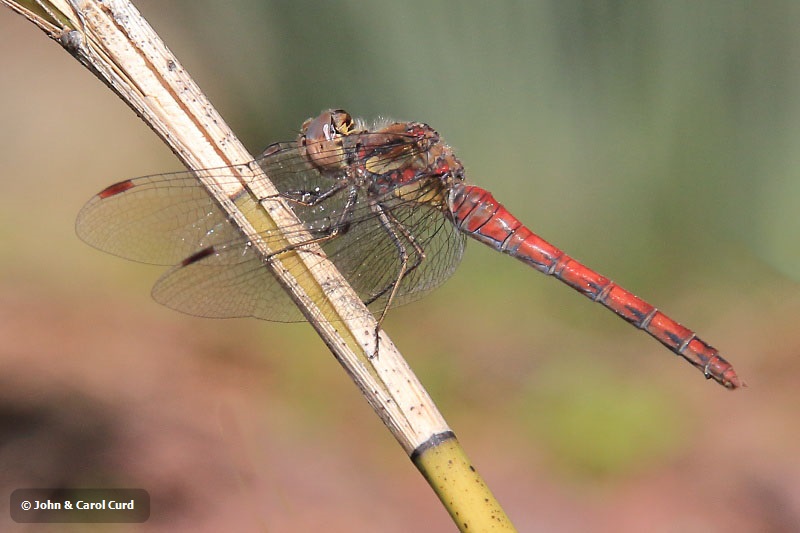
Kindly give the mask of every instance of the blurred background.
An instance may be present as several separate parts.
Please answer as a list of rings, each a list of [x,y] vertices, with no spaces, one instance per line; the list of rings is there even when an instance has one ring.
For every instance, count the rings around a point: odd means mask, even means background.
[[[333,106],[371,120],[380,116],[430,123],[456,149],[472,182],[487,188],[534,231],[694,329],[734,364],[749,388],[728,393],[640,332],[566,287],[476,243],[469,243],[464,261],[450,282],[424,300],[392,312],[384,326],[418,375],[520,531],[708,532],[797,531],[800,527],[800,326],[800,32],[800,4],[793,2],[540,1],[523,3],[439,2],[140,1],[135,2],[254,155],[273,141],[293,139],[304,119]],[[456,529],[433,494],[308,325],[193,318],[161,308],[148,295],[161,270],[125,261],[87,247],[74,235],[74,218],[85,201],[108,184],[129,177],[182,169],[176,158],[126,106],[59,47],[19,16],[0,8],[0,387],[0,529],[34,531],[7,519],[8,494],[15,488],[49,486],[139,487],[152,494],[151,521],[113,530],[182,531],[447,531]]]

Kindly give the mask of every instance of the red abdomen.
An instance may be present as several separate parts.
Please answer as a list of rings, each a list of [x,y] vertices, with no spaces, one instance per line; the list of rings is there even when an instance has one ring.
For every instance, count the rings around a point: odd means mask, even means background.
[[[638,328],[645,331],[675,353],[703,372],[706,378],[713,379],[727,388],[733,389],[742,385],[733,367],[711,346],[702,340],[691,330],[683,326],[640,298],[572,258],[531,231],[494,199],[491,193],[481,188],[457,183],[453,187],[449,202],[453,221],[461,231],[501,252],[511,255],[544,273],[553,276],[594,301],[598,302]]]

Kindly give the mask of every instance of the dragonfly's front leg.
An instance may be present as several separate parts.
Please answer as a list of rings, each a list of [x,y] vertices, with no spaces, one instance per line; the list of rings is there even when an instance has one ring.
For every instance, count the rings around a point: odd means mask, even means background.
[[[325,191],[320,191],[318,188],[314,190],[290,190],[279,193],[277,197],[283,198],[293,203],[306,207],[313,207],[333,196],[346,188],[350,185],[348,181],[343,179],[339,181]]]
[[[346,233],[349,229],[358,198],[358,187],[351,186],[348,192],[348,197],[341,214],[336,222],[327,225],[326,229],[314,229],[313,233],[319,236],[317,236],[299,243],[293,244],[271,254],[271,257],[294,250],[301,249],[314,244],[321,244],[332,239],[341,234]],[[338,187],[337,191],[341,191],[344,187]],[[308,224],[314,221],[304,221]]]
[[[348,197],[341,215],[336,223],[329,228],[328,234],[328,238],[336,237],[334,236],[345,233],[350,229],[351,222],[358,198],[359,189],[355,186],[351,186],[348,192]]]

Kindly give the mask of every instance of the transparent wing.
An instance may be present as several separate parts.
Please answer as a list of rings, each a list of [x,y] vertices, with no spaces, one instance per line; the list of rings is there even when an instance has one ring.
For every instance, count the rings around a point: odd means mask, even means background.
[[[238,232],[229,224],[225,215],[191,172],[176,173],[142,177],[124,181],[111,186],[92,198],[81,210],[76,220],[76,232],[80,238],[93,247],[127,259],[152,264],[173,265],[201,248],[237,239]],[[234,180],[234,176],[228,175],[220,178]]]
[[[110,187],[93,198],[80,212],[77,223],[78,236],[93,246],[122,257],[148,263],[176,265],[163,275],[153,287],[153,297],[164,305],[192,315],[221,318],[251,316],[274,321],[295,321],[304,319],[258,255],[190,172],[135,178]],[[439,210],[423,201],[431,192],[423,186],[411,196],[376,198],[365,189],[347,182],[344,172],[320,172],[304,158],[295,142],[271,146],[258,160],[303,224],[287,232],[304,231],[317,239],[336,234],[321,244],[324,251],[374,313],[383,312],[393,284],[398,279],[403,261],[402,249],[408,254],[407,266],[411,269],[401,281],[391,307],[419,299],[451,276],[463,253],[464,238]],[[210,171],[219,181],[236,180],[228,168]],[[261,235],[268,246],[276,251],[275,237]],[[325,194],[324,202],[308,201]],[[294,271],[295,278],[307,275]],[[382,210],[388,217],[378,217]]]
[[[190,260],[167,271],[154,285],[152,295],[155,300],[168,307],[191,315],[214,318],[252,317],[281,322],[291,322],[303,320],[301,313],[254,251],[238,247],[223,246],[207,249],[210,253],[198,260]]]
[[[396,240],[398,234],[408,254],[408,267],[415,267],[402,278],[391,308],[417,300],[437,287],[452,275],[463,254],[464,238],[440,211],[424,204],[415,204],[407,199],[388,209],[424,252],[424,257],[418,256],[417,248],[410,244],[404,235],[392,227],[386,228],[366,203],[359,204],[350,220],[348,230],[322,243],[322,249],[373,313],[383,313],[393,285],[400,277],[402,261]],[[287,322],[303,320],[302,316],[254,251],[249,247],[218,245],[203,251],[167,272],[154,286],[153,297],[164,305],[193,315],[221,318],[251,316],[272,321]],[[343,191],[330,199],[342,203],[347,191]],[[308,272],[291,272],[300,281]],[[317,268],[311,257],[311,272]]]
[[[361,214],[348,232],[322,246],[327,255],[344,275],[373,313],[381,313],[386,305],[393,285],[399,278],[400,283],[390,307],[395,307],[417,300],[440,285],[451,276],[462,257],[465,238],[439,209],[424,203],[417,203],[414,198],[405,197],[402,202],[389,198],[379,206],[390,215],[391,223],[386,225],[368,205],[360,208]],[[403,251],[406,255],[405,274],[400,280],[403,265]],[[420,198],[428,193],[420,190]],[[350,252],[359,249],[357,255]]]
[[[231,247],[248,245],[246,240],[200,183],[194,172],[175,172],[126,180],[110,186],[93,197],[81,210],[76,220],[76,232],[80,238],[95,248],[128,259],[150,264],[173,265],[197,251],[213,245],[225,244]],[[330,186],[339,176],[321,175],[302,156],[296,143],[281,143],[269,147],[270,156],[259,160],[280,191]],[[201,171],[220,182],[239,186],[240,182],[231,169],[225,167]]]

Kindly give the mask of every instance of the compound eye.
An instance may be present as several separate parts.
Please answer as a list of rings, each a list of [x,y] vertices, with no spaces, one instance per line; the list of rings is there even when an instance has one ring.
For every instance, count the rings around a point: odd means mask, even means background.
[[[303,123],[301,136],[310,141],[333,140],[336,136],[347,135],[353,131],[354,127],[354,123],[350,114],[343,110],[329,110],[322,112],[319,116],[307,120]]]
[[[298,140],[310,162],[322,170],[340,170],[344,160],[344,155],[341,138],[349,132],[353,122],[349,114],[341,110],[328,110],[323,112],[317,117],[307,120],[303,125],[301,134]]]
[[[332,111],[325,111],[316,117],[305,121],[302,127],[302,137],[312,141],[331,139],[329,138],[332,119]]]
[[[333,129],[333,132],[337,134],[346,135],[353,131],[354,127],[354,123],[350,114],[343,110],[332,110],[330,117],[331,121],[330,123]]]

